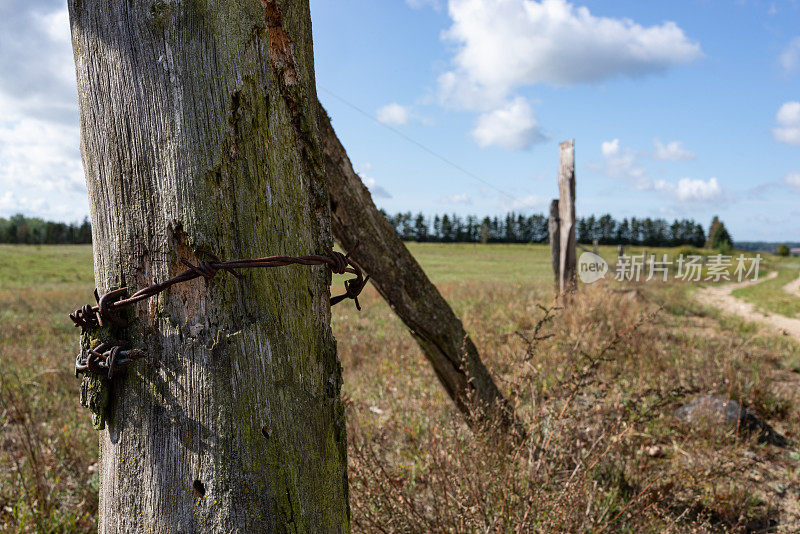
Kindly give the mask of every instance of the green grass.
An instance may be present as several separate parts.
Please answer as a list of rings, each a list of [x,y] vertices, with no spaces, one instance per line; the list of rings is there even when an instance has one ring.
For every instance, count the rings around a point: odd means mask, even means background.
[[[407,243],[408,247],[423,266],[429,277],[436,283],[461,282],[479,280],[497,282],[539,281],[551,275],[549,246],[536,244],[531,245],[503,244],[491,245],[463,244]],[[64,284],[91,289],[94,283],[92,268],[92,245],[61,245],[21,246],[0,244],[0,288],[49,287]]]
[[[732,294],[737,297],[754,304],[761,310],[779,314],[788,317],[797,317],[800,312],[800,296],[787,294],[782,287],[794,280],[800,275],[800,262],[793,260],[778,261],[773,260],[773,266],[778,272],[778,276],[771,280],[767,280],[751,286],[735,290]]]
[[[93,288],[92,249],[91,245],[12,245],[0,244],[0,289],[32,287],[53,287],[64,284],[89,288]]]
[[[413,243],[407,243],[408,248],[423,267],[428,275],[434,283],[442,283],[476,281],[521,283],[539,281],[551,275],[550,252],[548,245],[536,244],[496,244],[486,245],[463,243],[444,244],[440,243]]]

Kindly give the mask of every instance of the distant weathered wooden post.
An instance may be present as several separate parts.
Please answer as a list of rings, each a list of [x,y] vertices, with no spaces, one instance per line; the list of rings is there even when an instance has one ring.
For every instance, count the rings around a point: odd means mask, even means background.
[[[560,143],[560,159],[558,180],[560,197],[559,202],[559,232],[560,236],[559,289],[561,293],[573,290],[576,286],[576,247],[575,224],[575,164],[574,139]]]
[[[549,221],[549,239],[551,250],[551,258],[554,275],[554,282],[556,294],[560,292],[560,243],[559,220],[559,199],[553,199],[550,206]]]
[[[597,239],[593,239],[592,243],[593,247],[593,252],[596,256],[597,255],[599,254],[599,240]]]

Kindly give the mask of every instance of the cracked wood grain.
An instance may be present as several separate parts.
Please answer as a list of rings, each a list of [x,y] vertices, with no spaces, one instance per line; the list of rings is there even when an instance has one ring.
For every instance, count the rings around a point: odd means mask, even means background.
[[[307,138],[314,139],[316,98],[308,1],[246,1],[156,0],[152,1],[68,0],[78,84],[82,153],[92,218],[96,282],[101,291],[120,286],[142,287],[177,274],[180,255],[195,264],[201,247],[225,258],[258,257],[267,253],[298,255],[322,252],[331,244],[329,198],[320,155]],[[325,269],[291,268],[249,271],[242,280],[217,276],[208,289],[200,278],[137,305],[126,333],[133,344],[149,355],[115,383],[105,430],[100,433],[99,532],[345,532],[349,530],[344,409],[340,397],[341,369],[330,327],[329,276]],[[278,53],[291,52],[291,65]]]

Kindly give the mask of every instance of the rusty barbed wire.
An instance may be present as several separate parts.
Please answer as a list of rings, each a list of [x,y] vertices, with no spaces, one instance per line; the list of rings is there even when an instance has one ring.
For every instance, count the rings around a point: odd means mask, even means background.
[[[370,277],[364,276],[360,267],[347,255],[328,249],[327,255],[282,256],[271,256],[260,258],[223,261],[207,250],[199,248],[198,252],[208,257],[212,261],[201,261],[197,266],[180,257],[180,262],[187,267],[185,271],[163,282],[150,285],[125,298],[127,287],[116,289],[100,296],[97,289],[93,292],[98,305],[85,305],[69,315],[75,326],[86,329],[111,325],[122,328],[127,327],[127,321],[119,315],[120,311],[134,304],[153,297],[174,285],[203,277],[207,285],[221,269],[239,279],[243,278],[236,269],[281,267],[291,265],[325,265],[335,274],[353,274],[357,277],[345,281],[345,293],[331,298],[330,305],[335,305],[346,299],[353,300],[357,309],[361,310],[358,298]],[[78,355],[75,364],[75,374],[90,372],[110,379],[137,359],[144,357],[144,352],[130,348],[126,341],[103,342],[96,347]]]
[[[125,369],[134,361],[145,357],[145,353],[137,349],[130,349],[130,344],[125,341],[101,342],[95,349],[89,349],[85,357],[83,353],[79,353],[75,362],[75,377],[79,378],[79,374],[84,374],[88,371],[100,376],[106,376],[111,379]]]

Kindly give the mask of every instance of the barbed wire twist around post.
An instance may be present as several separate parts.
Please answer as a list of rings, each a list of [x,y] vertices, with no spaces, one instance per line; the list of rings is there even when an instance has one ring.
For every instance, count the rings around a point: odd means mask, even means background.
[[[208,257],[212,261],[200,261],[197,266],[182,258],[178,259],[188,269],[161,283],[155,283],[138,291],[126,298],[127,287],[116,289],[100,296],[96,288],[94,292],[97,305],[85,305],[69,315],[75,326],[87,329],[111,325],[121,328],[127,327],[127,320],[118,314],[121,310],[157,295],[174,285],[203,277],[207,285],[221,269],[239,279],[243,278],[237,269],[282,267],[292,265],[327,266],[333,274],[353,274],[357,277],[345,281],[345,293],[331,298],[330,305],[335,305],[346,299],[353,300],[357,309],[361,310],[358,298],[370,277],[364,276],[360,267],[347,255],[329,249],[326,255],[282,256],[271,256],[260,258],[223,261],[207,250],[199,248],[198,252]],[[96,347],[78,355],[75,364],[75,374],[90,372],[110,379],[133,362],[145,356],[141,350],[129,348],[129,343],[125,341],[102,342]]]

